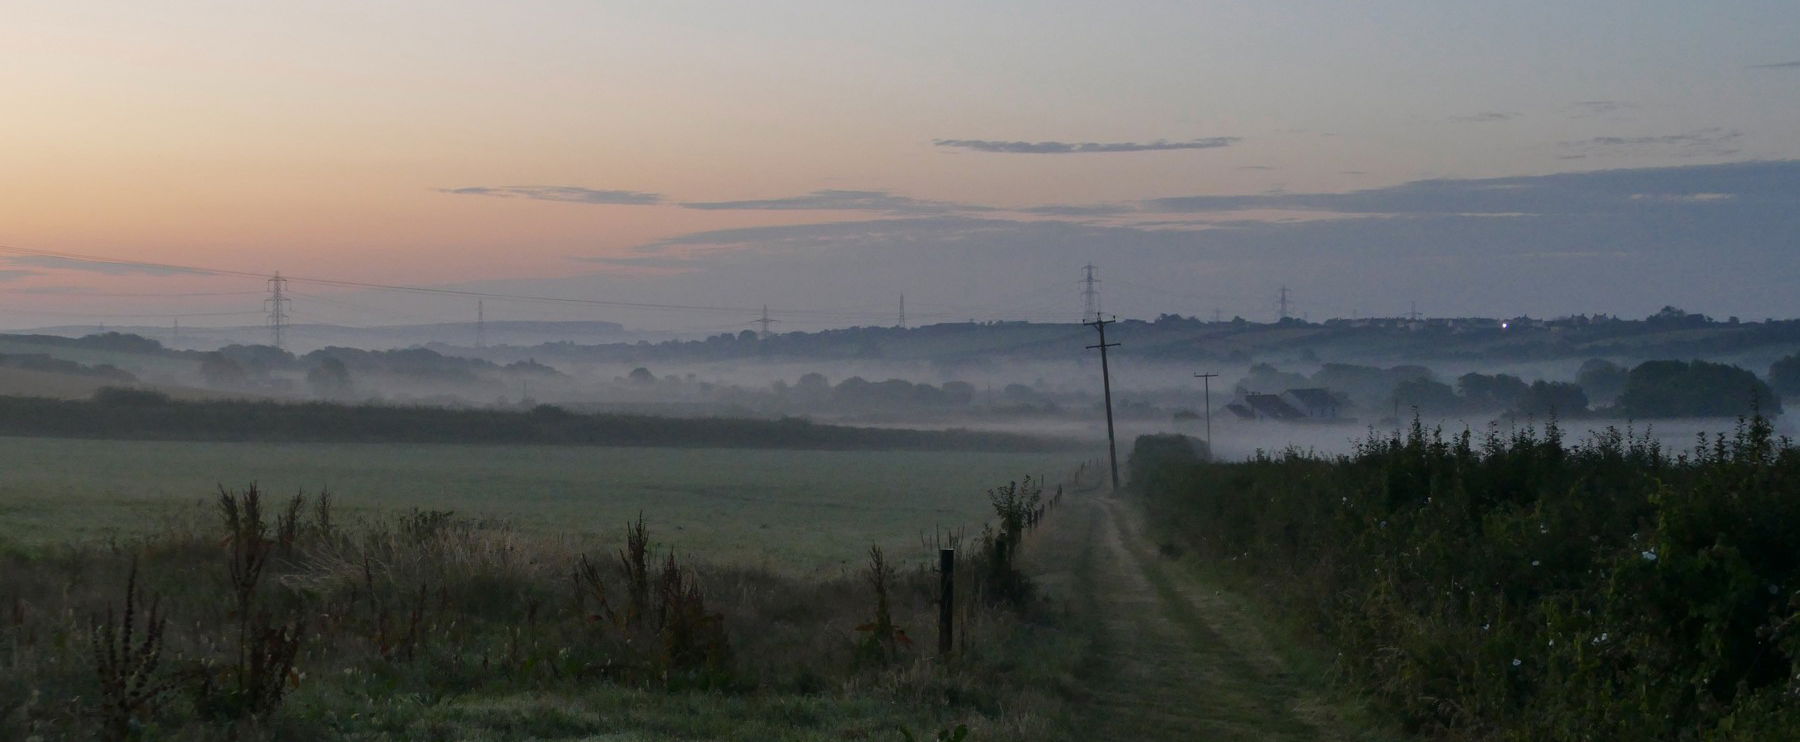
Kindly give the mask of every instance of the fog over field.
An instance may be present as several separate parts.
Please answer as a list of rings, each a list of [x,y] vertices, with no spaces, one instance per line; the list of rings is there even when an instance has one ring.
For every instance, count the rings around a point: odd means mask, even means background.
[[[1800,2],[1026,1],[447,0],[5,0],[0,29],[0,742],[631,741],[812,742],[1800,741]]]

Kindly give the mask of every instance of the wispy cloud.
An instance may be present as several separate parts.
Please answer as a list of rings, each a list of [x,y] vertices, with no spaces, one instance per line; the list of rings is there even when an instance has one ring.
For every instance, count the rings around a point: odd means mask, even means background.
[[[11,281],[20,279],[36,275],[41,275],[39,271],[23,270],[0,270],[0,282]]]
[[[1786,62],[1765,64],[1752,65],[1748,68],[1755,69],[1800,69],[1800,60]]]
[[[575,203],[610,205],[652,205],[663,202],[663,195],[654,193],[624,190],[611,190],[569,186],[503,186],[499,187],[468,187],[440,189],[443,193]]]
[[[1157,140],[1150,142],[1103,142],[1015,141],[964,139],[938,139],[933,142],[935,146],[989,153],[1024,154],[1062,154],[1117,153],[1209,149],[1227,147],[1240,141],[1240,137],[1209,137],[1180,141]]]
[[[1636,104],[1622,101],[1610,100],[1587,100],[1573,103],[1566,107],[1565,111],[1570,115],[1576,118],[1598,116],[1632,110],[1637,108]]]
[[[1461,123],[1490,123],[1510,120],[1520,117],[1517,113],[1494,111],[1485,111],[1470,115],[1452,117],[1450,121]]]
[[[1054,204],[1021,208],[1018,212],[1039,215],[1081,217],[1113,216],[1138,212],[1140,207],[1129,204]]]
[[[6,262],[12,265],[58,270],[84,271],[112,275],[135,275],[158,276],[187,275],[208,275],[207,271],[164,265],[118,261],[98,261],[43,255],[25,255],[6,258]]]
[[[1712,127],[1677,134],[1648,136],[1604,136],[1558,143],[1561,148],[1574,153],[1610,155],[1649,152],[1682,156],[1722,156],[1736,153],[1739,149],[1735,143],[1743,136],[1740,131]]]
[[[864,211],[906,215],[933,214],[974,211],[989,211],[989,207],[971,204],[917,199],[881,191],[826,189],[800,196],[772,199],[703,202],[689,202],[681,204],[684,208],[706,210],[836,211]]]
[[[1473,314],[1648,312],[1668,303],[1773,317],[1800,312],[1800,299],[1790,290],[1797,259],[1787,236],[1800,231],[1800,161],[1621,169],[1478,180],[1431,180],[1344,193],[1248,194],[1163,201],[1125,223],[1097,223],[1100,220],[946,215],[728,229],[678,236],[588,264],[601,270],[569,278],[628,292],[655,285],[670,296],[707,296],[710,303],[755,307],[775,296],[859,306],[906,287],[909,309],[928,316],[938,306],[1018,307],[1019,315],[1073,322],[1079,316],[1079,298],[1046,297],[1042,288],[1072,281],[1078,265],[1103,260],[1109,277],[1125,282],[1180,285],[1195,295],[1217,296],[1226,312],[1261,304],[1262,288],[1297,282],[1316,312],[1366,301],[1368,285],[1384,286],[1390,296],[1440,296],[1436,301]],[[1210,313],[1215,302],[1176,304],[1138,291],[1115,292],[1107,307],[1126,315],[1146,317],[1171,311]],[[1337,212],[1338,218],[1250,219],[1231,213],[1245,208]],[[943,310],[943,320],[987,315],[976,309]],[[648,284],[643,270],[669,268]]]
[[[1678,203],[1696,208],[1713,208],[1738,202],[1800,209],[1800,160],[1681,167],[1622,169],[1538,176],[1462,180],[1444,179],[1415,181],[1394,186],[1337,193],[1268,193],[1259,195],[1174,197],[1143,201],[1145,211],[1167,213],[1196,213],[1265,210],[1322,212],[1352,215],[1471,215],[1628,214]]]
[[[638,249],[652,255],[667,247],[686,245],[713,246],[756,246],[766,248],[824,247],[903,235],[965,235],[975,232],[1020,224],[1016,221],[954,216],[940,216],[752,227],[715,230],[672,237],[643,245]]]

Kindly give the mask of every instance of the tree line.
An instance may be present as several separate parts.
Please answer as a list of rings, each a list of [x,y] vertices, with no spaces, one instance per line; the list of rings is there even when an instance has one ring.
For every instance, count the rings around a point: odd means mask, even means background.
[[[453,409],[419,406],[349,405],[323,402],[291,403],[243,400],[179,401],[155,391],[106,387],[86,401],[0,395],[0,435],[94,438],[219,441],[316,441],[776,448],[962,450],[1014,451],[1055,450],[1070,443],[1021,435],[953,430],[936,431],[868,428],[816,424],[802,419],[675,418],[612,414],[583,414],[544,404],[527,411]]]

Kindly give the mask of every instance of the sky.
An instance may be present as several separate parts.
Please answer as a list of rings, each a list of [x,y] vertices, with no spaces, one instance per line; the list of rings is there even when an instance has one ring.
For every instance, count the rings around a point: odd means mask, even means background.
[[[643,328],[697,331],[746,327],[765,304],[784,330],[894,322],[904,293],[910,321],[1080,318],[1082,265],[1099,265],[1104,310],[1125,316],[1190,315],[1272,319],[1280,286],[1307,318],[1394,315],[1649,314],[1665,304],[1745,319],[1800,316],[1800,4],[1785,2],[1197,2],[599,2],[47,2],[6,0],[0,45],[0,328],[70,324],[259,323],[265,273],[293,275],[295,321],[377,324],[473,319],[472,296],[371,291],[354,283],[594,300],[595,304],[486,300],[488,319],[605,319]]]

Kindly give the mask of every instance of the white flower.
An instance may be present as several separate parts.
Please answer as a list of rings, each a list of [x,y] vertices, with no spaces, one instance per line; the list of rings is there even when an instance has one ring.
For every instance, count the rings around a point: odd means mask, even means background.
[[[1640,553],[1641,558],[1645,560],[1654,562],[1659,558],[1653,550],[1647,550]]]
[[[1512,661],[1512,667],[1519,667],[1522,663],[1521,659],[1515,658]]]
[[[1535,567],[1540,566],[1541,562],[1538,560],[1534,560],[1531,562],[1531,566]]]

